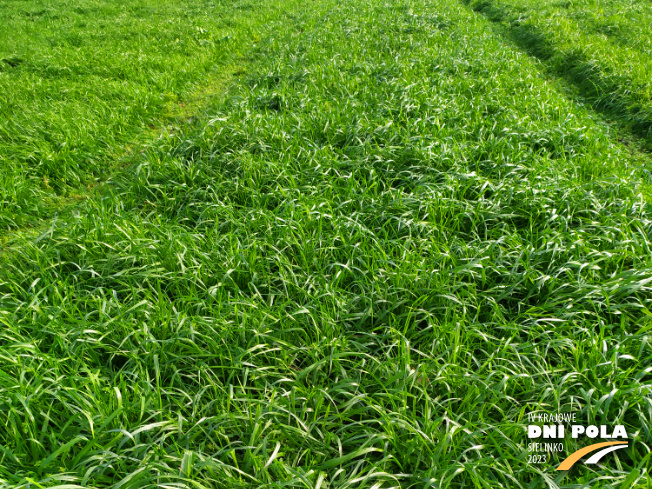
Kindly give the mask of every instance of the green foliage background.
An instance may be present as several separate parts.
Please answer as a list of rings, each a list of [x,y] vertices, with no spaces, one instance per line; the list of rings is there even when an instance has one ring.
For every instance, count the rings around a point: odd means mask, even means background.
[[[246,76],[184,126],[143,141],[142,148],[94,194],[38,228],[38,235],[23,229],[7,237],[0,274],[0,475],[5,487],[271,487],[342,488],[649,487],[652,357],[650,308],[652,265],[647,155],[624,146],[590,106],[581,106],[484,16],[453,0],[411,1],[324,0],[307,4],[185,2],[207,18],[220,18],[237,35],[250,38]],[[576,413],[590,424],[625,424],[631,447],[605,458],[604,466],[578,466],[568,473],[556,474],[554,464],[527,464],[526,413],[536,411]],[[86,106],[98,131],[112,135],[106,145],[70,153],[48,178],[68,190],[95,174],[92,166],[76,169],[84,152],[113,151],[121,137],[138,132],[138,123],[121,136],[104,122],[127,105],[125,95],[102,112],[90,97]],[[43,167],[6,150],[27,151],[26,132],[16,126],[2,144],[6,173],[23,181],[33,203],[40,200]],[[156,85],[154,73],[183,80],[183,53],[170,52],[171,62],[143,79],[160,118],[168,85]],[[162,12],[183,27],[182,44],[195,42],[196,24],[169,6]],[[17,96],[14,120],[38,123],[27,98]],[[263,11],[271,12],[250,36],[244,25]],[[199,51],[198,72],[210,65],[210,51]],[[73,127],[75,121],[62,113],[59,128]],[[567,453],[581,445],[567,439]],[[79,148],[92,139],[78,134]],[[26,71],[32,60],[13,67]]]

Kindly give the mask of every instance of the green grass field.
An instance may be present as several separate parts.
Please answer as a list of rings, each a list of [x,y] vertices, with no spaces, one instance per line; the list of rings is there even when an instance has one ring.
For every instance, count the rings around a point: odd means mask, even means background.
[[[647,0],[591,0],[587,1],[553,0],[467,0],[472,7],[507,27],[507,34],[518,45],[541,60],[550,72],[565,79],[574,86],[577,97],[619,125],[626,137],[632,133],[639,138],[647,151],[652,151],[652,39],[649,33],[652,28],[652,8]]]
[[[281,15],[277,3],[269,2],[259,5],[243,2],[130,0],[126,2],[110,2],[103,0],[47,1],[0,0],[0,184],[0,230],[32,226],[79,199],[111,173],[133,161],[133,156],[161,134],[177,131],[178,121],[190,118],[235,74],[243,72],[242,66],[252,45],[256,43],[264,26]]]
[[[0,149],[3,241],[0,254],[0,486],[10,488],[419,488],[652,488],[652,208],[650,204],[650,160],[641,135],[620,111],[614,124],[603,110],[574,96],[592,97],[508,36],[509,24],[498,28],[488,9],[456,0],[290,0],[88,3],[0,1],[1,58],[14,60],[0,71],[2,127]],[[630,446],[593,465],[579,464],[567,473],[553,470],[564,457],[589,442],[567,438],[565,453],[539,465],[528,461],[527,413],[572,412],[585,424],[624,424]],[[80,74],[47,76],[47,66],[66,66]],[[584,23],[574,28],[593,35]],[[64,39],[83,39],[78,47]]]

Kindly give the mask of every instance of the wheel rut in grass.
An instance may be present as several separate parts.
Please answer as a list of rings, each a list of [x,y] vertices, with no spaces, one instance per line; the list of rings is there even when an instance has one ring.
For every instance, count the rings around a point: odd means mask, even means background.
[[[68,51],[67,63],[75,63],[81,74],[76,83],[89,92],[98,92],[96,98],[81,97],[71,86],[69,97],[44,102],[35,88],[14,94],[11,105],[3,103],[11,94],[0,98],[0,260],[15,241],[35,238],[52,227],[54,221],[68,220],[86,200],[109,193],[112,181],[127,170],[136,166],[162,141],[175,138],[201,123],[207,114],[250,69],[256,62],[254,51],[270,25],[284,21],[297,7],[295,1],[261,4],[257,17],[252,19],[238,4],[220,9],[221,21],[207,14],[209,6],[190,0],[186,3],[204,15],[180,22],[176,41],[189,43],[196,47],[190,58],[197,60],[173,69],[174,62],[182,63],[189,57],[171,52],[163,54],[152,39],[167,33],[160,30],[141,41],[142,59],[129,65],[120,55],[117,60],[105,59],[101,71],[92,58],[74,58]],[[43,83],[62,83],[57,77],[47,77],[38,71],[37,54],[20,56],[2,54],[9,49],[18,49],[0,42],[0,74],[19,87],[26,76],[43,77]],[[109,107],[99,86],[110,86],[119,69],[125,85],[134,84],[133,92],[117,92],[122,97]],[[136,96],[145,92],[158,102],[142,113],[142,117],[129,119],[120,115],[134,107],[148,106]],[[146,16],[155,23],[158,17],[172,17],[185,3],[179,3],[174,8],[167,5],[152,7]],[[86,20],[52,32],[52,42],[72,30],[89,28]],[[115,50],[130,49],[131,45],[115,33],[105,33],[109,41],[117,43]],[[115,12],[108,6],[96,22],[107,22]],[[135,32],[151,32],[137,24],[127,26]],[[68,115],[55,117],[47,111],[57,109]],[[75,117],[85,111],[90,115],[80,123]],[[121,117],[125,119],[120,126],[111,121]],[[36,75],[19,71],[28,66]],[[99,75],[92,77],[86,73],[98,69]],[[28,103],[25,93],[30,93],[34,100]],[[139,72],[148,68],[149,78]],[[165,60],[167,67],[153,62]],[[117,30],[122,37],[130,33]],[[129,3],[124,8],[138,9]]]
[[[600,69],[587,55],[579,50],[575,52],[564,52],[558,48],[548,35],[537,26],[525,20],[517,7],[511,8],[491,0],[462,0],[464,4],[485,17],[499,27],[500,34],[515,44],[520,49],[541,62],[547,74],[561,81],[570,89],[565,91],[575,102],[588,106],[618,132],[617,140],[622,143],[639,159],[652,164],[652,112],[650,106],[625,90]]]
[[[127,143],[122,145],[122,153],[106,161],[107,170],[101,179],[86,187],[66,189],[67,195],[54,194],[43,200],[43,213],[39,216],[29,217],[21,216],[24,220],[10,227],[0,226],[0,260],[13,240],[25,237],[36,238],[49,230],[57,220],[69,218],[84,201],[107,192],[113,178],[142,159],[143,155],[163,138],[186,131],[201,120],[203,115],[214,100],[224,96],[237,78],[246,73],[246,66],[252,62],[243,56],[238,62],[224,68],[223,72],[208,83],[195,87],[191,95],[171,107],[168,114],[162,117],[159,125],[150,127],[138,137]],[[46,186],[48,179],[44,179]]]
[[[181,0],[177,2],[129,1],[117,5],[110,2],[91,2],[94,6],[53,5],[44,10],[37,0],[29,0],[18,5],[12,2],[0,11],[0,23],[11,36],[0,36],[0,244],[7,239],[6,233],[37,230],[97,192],[110,179],[132,165],[160,139],[185,131],[189,119],[194,120],[223,93],[235,75],[254,60],[248,57],[272,26],[282,22],[299,8],[295,0],[257,2],[256,15],[251,16],[251,2],[205,2],[201,0]]]

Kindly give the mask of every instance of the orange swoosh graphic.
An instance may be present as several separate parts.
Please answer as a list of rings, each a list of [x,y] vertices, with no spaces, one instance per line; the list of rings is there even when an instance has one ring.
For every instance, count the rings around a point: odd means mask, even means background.
[[[616,445],[625,445],[629,442],[604,442],[590,445],[579,450],[575,452],[568,457],[560,464],[556,470],[568,470],[581,458],[585,455],[589,453],[604,447]]]

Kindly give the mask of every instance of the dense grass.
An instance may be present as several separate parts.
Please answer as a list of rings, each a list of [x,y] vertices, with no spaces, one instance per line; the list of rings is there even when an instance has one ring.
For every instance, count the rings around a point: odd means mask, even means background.
[[[190,130],[160,139],[132,168],[113,177],[104,193],[83,203],[69,220],[57,220],[36,240],[15,241],[0,271],[0,418],[1,476],[6,487],[103,487],[265,487],[342,488],[649,487],[652,357],[651,343],[652,215],[644,173],[593,116],[550,86],[530,58],[502,42],[486,19],[454,0],[408,1],[326,0],[295,10],[293,18],[269,24],[256,48],[257,70]],[[535,410],[574,412],[585,422],[626,424],[631,445],[598,467],[581,465],[566,474],[527,463],[524,413]]]
[[[251,15],[252,4],[242,1],[206,1],[200,0],[164,1],[156,0],[47,2],[36,0],[1,0],[0,5],[0,175],[0,231],[30,224],[83,197],[115,168],[131,160],[131,156],[163,131],[175,131],[180,119],[194,115],[188,104],[220,91],[220,86],[246,63],[244,56],[259,36],[265,22],[283,13],[279,7],[292,2],[270,2],[256,6],[256,15]]]
[[[491,20],[500,22],[506,27],[510,37],[522,47],[542,60],[550,71],[575,85],[581,98],[613,120],[624,130],[624,139],[630,131],[642,139],[644,149],[652,150],[652,38],[649,33],[652,26],[652,11],[649,2],[636,0],[617,1],[609,0],[574,1],[544,0],[468,0],[471,6],[487,15]]]

